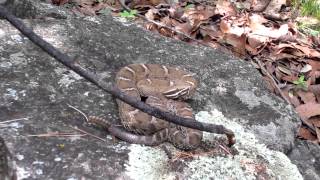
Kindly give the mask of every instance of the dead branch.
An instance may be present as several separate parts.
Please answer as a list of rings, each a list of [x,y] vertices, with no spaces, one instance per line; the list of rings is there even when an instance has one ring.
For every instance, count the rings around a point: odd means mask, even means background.
[[[30,134],[26,136],[31,137],[80,137],[88,135],[86,134],[78,134],[72,133],[56,132],[48,132],[50,133],[36,134]]]
[[[80,129],[79,128],[70,126],[70,128],[71,128],[84,134],[87,135],[91,136],[104,142],[106,142],[106,140],[95,135],[88,132],[84,130]]]
[[[59,50],[54,47],[32,31],[32,29],[26,27],[24,23],[13,15],[5,8],[2,6],[0,6],[0,17],[2,17],[9,21],[9,22],[23,34],[42,49],[61,63],[74,71],[78,74],[94,84],[105,91],[111,94],[115,97],[140,110],[148,114],[158,118],[163,119],[172,123],[191,128],[218,134],[224,134],[228,137],[229,145],[233,145],[235,142],[235,137],[233,131],[226,128],[222,125],[217,125],[205,123],[198,122],[193,119],[180,117],[171,113],[162,111],[160,109],[150,106],[139,100],[133,97],[129,96],[122,92],[119,88],[115,87],[111,87],[98,76],[82,67],[67,55],[63,53]]]
[[[27,118],[21,118],[9,120],[3,121],[0,122],[0,124],[4,124],[13,122],[20,121],[29,120],[29,117],[25,117]]]
[[[69,104],[67,104],[69,107],[77,111],[82,115],[83,115],[86,120],[86,122],[89,122],[89,120],[86,114],[75,107]]]

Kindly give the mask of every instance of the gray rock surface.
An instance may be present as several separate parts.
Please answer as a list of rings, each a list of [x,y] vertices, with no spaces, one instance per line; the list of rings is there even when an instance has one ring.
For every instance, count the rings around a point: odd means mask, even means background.
[[[23,20],[37,33],[56,47],[77,59],[80,64],[103,77],[108,82],[113,83],[115,73],[122,67],[131,63],[154,63],[181,66],[195,73],[200,82],[198,92],[190,103],[196,113],[198,120],[226,124],[237,133],[236,136],[239,143],[234,148],[240,154],[236,158],[219,156],[206,158],[201,156],[193,160],[178,160],[182,165],[175,163],[171,164],[161,148],[133,145],[123,142],[113,143],[107,133],[86,124],[82,116],[67,105],[70,104],[90,115],[101,115],[118,124],[117,106],[113,98],[57,62],[23,36],[5,20],[0,20],[0,95],[0,121],[25,118],[24,120],[8,123],[6,128],[0,129],[0,135],[4,138],[17,166],[17,175],[19,179],[140,179],[144,177],[150,179],[199,178],[203,179],[213,177],[243,179],[266,177],[272,179],[290,177],[297,179],[301,178],[295,167],[278,152],[290,153],[294,145],[294,137],[300,122],[292,108],[281,100],[268,92],[259,74],[251,65],[218,51],[203,47],[193,46],[147,32],[133,24],[109,16],[95,17],[76,17],[63,10],[39,1],[26,0],[20,1],[6,1],[7,6],[22,18],[33,18]],[[34,137],[29,135],[57,132],[74,132],[73,126],[77,126],[101,137],[107,136],[106,143],[91,137]],[[250,172],[244,162],[244,158],[265,167],[265,172],[261,173]],[[288,173],[284,175],[276,171],[277,167],[284,170],[287,164]],[[308,173],[306,169],[300,168],[302,174]],[[202,169],[195,168],[200,164],[204,164]],[[48,8],[54,15],[46,14]],[[209,176],[204,170],[212,172]],[[174,147],[168,146],[174,151]],[[235,158],[237,163],[232,162]]]
[[[299,167],[300,171],[304,172],[304,179],[307,180],[315,180],[315,179],[319,180],[320,178],[320,149],[319,145],[317,145],[313,143],[300,140],[296,140],[296,145],[288,155],[291,160],[295,164]]]
[[[16,172],[14,164],[13,165],[14,161],[13,162],[12,157],[3,139],[0,136],[0,179],[3,180],[14,180],[16,177]]]

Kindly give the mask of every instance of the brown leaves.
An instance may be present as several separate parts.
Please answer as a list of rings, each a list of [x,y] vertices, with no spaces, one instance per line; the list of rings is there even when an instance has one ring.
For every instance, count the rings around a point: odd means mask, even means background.
[[[216,3],[215,14],[219,14],[223,16],[237,15],[236,14],[236,9],[232,3],[228,1],[222,0],[218,0]]]
[[[296,110],[299,114],[302,119],[306,120],[314,116],[320,115],[320,104],[310,103],[306,103],[308,104],[303,104],[297,107],[296,106]]]
[[[225,34],[224,37],[225,42],[228,44],[233,46],[234,48],[234,52],[238,53],[236,54],[239,55],[245,55],[246,51],[245,47],[246,43],[246,37],[243,33],[241,36],[238,36],[234,34]]]
[[[289,53],[292,55],[299,57],[317,58],[320,58],[320,52],[307,46],[303,45],[299,45],[295,43],[290,43],[288,44],[279,44],[279,45],[274,47],[275,49],[275,53],[278,54],[282,53],[283,52]]]
[[[298,136],[301,138],[310,140],[311,141],[317,141],[317,137],[308,130],[307,128],[301,127],[298,132]]]
[[[185,20],[190,22],[191,24],[195,25],[196,22],[205,21],[210,20],[208,19],[214,15],[213,8],[204,6],[198,6],[194,8],[190,8],[186,10],[181,18]]]

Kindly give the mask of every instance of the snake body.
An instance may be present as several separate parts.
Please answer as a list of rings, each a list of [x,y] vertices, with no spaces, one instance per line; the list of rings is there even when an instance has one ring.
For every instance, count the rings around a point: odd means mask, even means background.
[[[167,111],[186,118],[193,118],[192,108],[185,102],[183,100],[190,98],[194,93],[197,86],[197,82],[192,74],[178,68],[155,64],[131,64],[120,69],[116,76],[116,86],[126,94],[140,99],[149,105],[156,107],[164,111]],[[168,141],[178,148],[188,150],[198,147],[202,138],[202,131],[180,126],[151,116],[117,99],[117,101],[119,108],[119,113],[122,125],[132,133],[122,131],[100,118],[93,118],[92,122],[109,127],[108,130],[111,134],[119,138],[132,143],[151,145],[157,145],[163,142]]]

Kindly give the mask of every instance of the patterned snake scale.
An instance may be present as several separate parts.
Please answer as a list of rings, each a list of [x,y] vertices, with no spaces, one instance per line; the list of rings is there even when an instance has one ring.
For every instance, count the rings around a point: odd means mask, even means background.
[[[192,108],[185,102],[183,100],[190,98],[194,93],[197,86],[197,82],[191,74],[178,68],[155,64],[131,64],[120,69],[116,76],[116,84],[118,88],[128,95],[135,97],[140,99],[149,105],[156,107],[164,111],[167,111],[186,118],[193,118]],[[115,127],[105,120],[101,118],[95,117],[90,118],[90,121],[96,124],[106,127],[111,134],[121,139],[132,143],[150,145],[158,145],[166,141],[170,142],[179,149],[188,150],[194,149],[198,147],[202,138],[202,132],[197,130],[181,126],[153,117],[117,99],[117,101],[119,108],[119,113],[122,124],[128,131]]]

